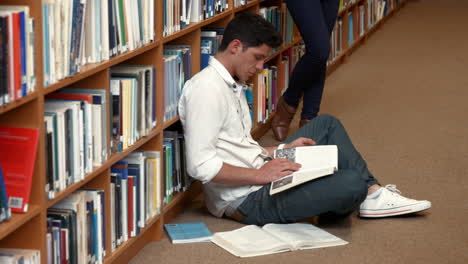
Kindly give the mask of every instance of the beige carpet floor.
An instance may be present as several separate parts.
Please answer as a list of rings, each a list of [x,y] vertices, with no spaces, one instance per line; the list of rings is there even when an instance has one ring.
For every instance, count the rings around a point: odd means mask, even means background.
[[[468,120],[468,1],[441,0],[422,0],[410,2],[378,31],[327,79],[321,112],[335,115],[343,122],[356,146],[368,163],[370,169],[382,184],[395,183],[403,193],[411,198],[432,200],[432,210],[415,215],[374,220],[361,219],[354,215],[333,223],[319,223],[320,227],[350,242],[345,246],[286,253],[243,259],[235,257],[212,243],[201,243],[173,245],[167,239],[147,245],[139,254],[132,259],[131,263],[318,263],[468,263]],[[207,213],[199,203],[195,202],[191,208],[175,219],[175,222],[204,221],[212,232],[231,230],[243,226],[231,220],[214,218]],[[268,133],[260,140],[264,144],[273,144],[272,134]]]

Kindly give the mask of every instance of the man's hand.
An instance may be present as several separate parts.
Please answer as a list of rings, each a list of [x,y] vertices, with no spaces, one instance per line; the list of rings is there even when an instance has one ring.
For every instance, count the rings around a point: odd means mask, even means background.
[[[295,163],[283,158],[278,158],[270,161],[264,164],[258,171],[259,173],[257,177],[258,184],[266,184],[276,180],[280,178],[291,174],[296,171],[300,169],[301,165],[299,163]]]
[[[300,137],[290,143],[285,145],[284,148],[289,148],[305,146],[316,145],[317,143],[313,140],[309,138],[301,137]]]

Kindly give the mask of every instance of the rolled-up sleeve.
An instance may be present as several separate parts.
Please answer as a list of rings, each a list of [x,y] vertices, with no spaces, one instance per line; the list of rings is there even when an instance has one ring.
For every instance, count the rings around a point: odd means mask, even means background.
[[[219,96],[220,91],[215,88],[215,84],[211,84],[208,82],[201,83],[196,80],[190,80],[185,84],[181,98],[179,102],[179,113],[184,129],[184,134],[186,143],[187,157],[187,169],[189,174],[196,179],[204,183],[211,181],[219,172],[224,162],[217,156],[216,146],[225,115],[225,111],[223,104],[222,96]],[[210,87],[210,89],[204,89],[204,87]]]

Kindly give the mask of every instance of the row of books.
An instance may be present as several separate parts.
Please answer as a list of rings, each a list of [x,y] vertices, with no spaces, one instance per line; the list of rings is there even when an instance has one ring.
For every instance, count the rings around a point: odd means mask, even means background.
[[[275,6],[263,7],[259,9],[259,14],[272,24],[277,30],[277,31],[281,33],[283,39],[283,43],[286,45],[290,43],[294,40],[294,22],[288,9],[287,8],[284,2],[281,6]]]
[[[34,91],[36,82],[35,77],[34,28],[34,20],[30,15],[29,7],[16,5],[0,5],[0,107],[9,103],[23,97]]]
[[[165,130],[163,134],[163,148],[164,162],[163,166],[164,186],[164,196],[163,200],[166,205],[174,198],[174,194],[186,191],[192,182],[192,178],[189,177],[186,166],[186,153],[185,140],[181,132]]]
[[[95,166],[99,166],[103,162],[107,160],[107,153],[108,137],[107,130],[108,114],[106,104],[107,91],[98,89],[70,88],[66,88],[47,95],[44,108],[46,139],[46,191],[48,199],[54,198],[55,194],[65,189],[70,185],[80,181],[84,179],[85,175],[91,172]]]
[[[355,3],[357,1],[355,0],[340,0],[338,12],[339,12],[345,9],[349,6]]]
[[[71,76],[80,71],[80,67],[89,63],[101,62],[119,54],[135,49],[153,41],[155,36],[154,13],[154,0],[133,1],[129,0],[48,0],[42,2],[43,26],[44,79],[44,85],[50,85],[66,77]]]
[[[160,151],[136,151],[131,153],[122,160],[118,162],[111,167],[110,199],[111,205],[111,216],[110,220],[111,224],[111,249],[114,250],[130,238],[136,236],[140,233],[141,229],[145,227],[149,220],[161,212],[162,202],[161,187],[162,189],[161,165],[162,163]]]
[[[277,93],[278,68],[275,66],[269,66],[257,74],[257,121],[263,123],[267,120],[271,113],[275,111],[277,99],[278,98]]]
[[[338,56],[343,52],[345,42],[349,48],[360,37],[364,35],[366,31],[370,29],[394,8],[394,2],[389,0],[367,0],[367,5],[359,4],[356,9],[348,12],[347,16],[341,17],[343,16],[338,17],[330,39],[331,45],[330,53],[327,64],[332,64]],[[347,27],[347,36],[344,35],[344,27]],[[343,21],[344,17],[347,19],[346,23]],[[348,4],[354,3],[352,0]],[[344,6],[346,8],[346,0]],[[366,12],[367,14],[367,21],[366,18]]]
[[[367,12],[368,16],[367,27],[369,29],[371,28],[392,10],[393,10],[394,6],[394,1],[392,0],[367,0]]]
[[[271,114],[276,111],[276,105],[278,100],[281,95],[289,85],[289,78],[295,65],[305,52],[305,46],[301,41],[300,43],[283,52],[280,67],[274,66],[268,66],[257,75],[257,87],[256,91],[257,95],[256,110],[257,115],[256,118],[257,122],[262,123],[266,122]],[[254,114],[253,107],[253,97],[251,94],[251,88],[247,87],[245,90],[247,102],[251,111],[251,118]],[[281,79],[283,83],[279,83]],[[279,87],[283,87],[280,91]]]
[[[235,8],[240,7],[246,5],[251,2],[253,1],[251,0],[234,0],[234,7],[237,7]]]
[[[47,254],[48,263],[102,263],[106,254],[105,247],[106,232],[105,223],[105,200],[104,191],[99,189],[81,189],[71,194],[47,210],[47,232],[46,236]]]
[[[22,264],[26,263],[31,264],[40,264],[41,262],[40,250],[25,249],[11,248],[10,248],[0,248],[0,263],[17,264]]]
[[[111,154],[121,152],[133,144],[139,139],[147,135],[151,130],[155,128],[157,122],[156,117],[156,77],[155,68],[151,66],[121,65],[111,68],[111,79],[110,83],[111,103],[110,117],[111,123]]]
[[[191,76],[191,46],[187,45],[166,45],[164,48],[163,64],[164,68],[164,100],[165,104],[164,117],[164,121],[168,121],[174,118],[178,115],[178,104],[182,89],[185,83]]]
[[[0,222],[11,219],[11,212],[18,213],[24,213],[28,211],[29,206],[29,202],[37,151],[39,135],[39,129],[31,128],[10,127],[2,126],[0,129]]]
[[[7,191],[3,174],[3,170],[0,162],[0,223],[4,221],[9,220],[11,217],[11,209],[8,204],[8,196]]]
[[[184,28],[191,23],[200,22],[224,11],[228,9],[228,0],[163,0],[163,36],[167,36]]]
[[[208,66],[210,56],[215,56],[221,43],[224,32],[224,28],[202,28],[201,35],[201,45],[200,43],[201,48],[200,65],[202,69]]]

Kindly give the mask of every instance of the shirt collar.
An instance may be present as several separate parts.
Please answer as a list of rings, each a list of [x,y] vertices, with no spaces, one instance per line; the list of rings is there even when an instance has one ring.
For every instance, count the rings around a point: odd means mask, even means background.
[[[236,82],[232,76],[228,71],[224,65],[215,58],[215,57],[211,56],[209,60],[209,65],[213,67],[227,84],[233,91],[238,97],[239,97],[242,91],[243,85],[243,84]]]

